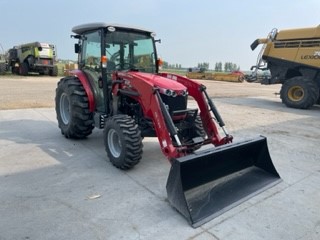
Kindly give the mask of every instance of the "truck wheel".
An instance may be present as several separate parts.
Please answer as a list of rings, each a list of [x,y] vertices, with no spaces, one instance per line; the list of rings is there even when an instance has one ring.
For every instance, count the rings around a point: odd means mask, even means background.
[[[26,76],[28,75],[28,64],[24,62],[20,64],[19,69],[19,75]]]
[[[123,170],[131,169],[133,167],[140,161],[143,152],[142,147],[143,147],[141,133],[137,125],[134,120],[129,115],[115,115],[107,119],[104,130],[104,142],[106,151],[109,158],[111,162],[114,166]]]
[[[55,107],[58,123],[59,128],[61,129],[61,133],[67,138],[82,139],[86,137],[91,134],[94,127],[93,114],[89,111],[89,107],[88,98],[84,89],[79,79],[75,77],[68,77],[66,78],[62,78],[58,83],[56,90]]]
[[[288,107],[302,109],[307,109],[311,107],[315,104],[319,97],[319,88],[315,82],[309,79],[299,76],[287,80],[282,86],[281,88],[280,95],[281,98],[283,103]]]

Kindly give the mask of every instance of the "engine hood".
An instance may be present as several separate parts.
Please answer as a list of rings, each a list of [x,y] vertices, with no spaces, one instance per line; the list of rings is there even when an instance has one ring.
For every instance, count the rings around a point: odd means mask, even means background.
[[[187,90],[187,88],[182,84],[174,80],[160,76],[155,74],[149,73],[135,72],[131,71],[126,73],[127,76],[130,76],[141,79],[142,80],[148,82],[155,87],[157,87],[165,89],[169,89],[175,91]]]

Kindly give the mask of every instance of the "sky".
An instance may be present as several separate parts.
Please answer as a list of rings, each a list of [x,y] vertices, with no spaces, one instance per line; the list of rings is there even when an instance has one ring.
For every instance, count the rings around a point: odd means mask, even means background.
[[[226,0],[222,1],[210,0],[127,0],[110,1],[106,0],[27,0],[0,0],[0,43],[5,51],[16,45],[35,41],[52,43],[56,45],[58,58],[76,60],[77,56],[74,52],[75,39],[70,38],[72,27],[84,23],[99,22],[116,23],[137,26],[152,30],[157,34],[156,38],[161,39],[161,44],[158,44],[158,55],[165,61],[171,64],[180,64],[184,67],[193,67],[203,62],[208,62],[212,70],[217,62],[231,62],[237,64],[241,70],[249,70],[251,66],[255,65],[259,50],[251,51],[250,45],[256,38],[265,38],[273,28],[284,29],[310,27],[317,27],[320,23],[320,0],[270,0],[266,1],[248,0]]]

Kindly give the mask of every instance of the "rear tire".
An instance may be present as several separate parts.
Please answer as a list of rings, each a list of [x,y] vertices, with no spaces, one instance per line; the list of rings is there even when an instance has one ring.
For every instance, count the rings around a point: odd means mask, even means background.
[[[141,133],[138,126],[135,122],[129,115],[115,115],[107,119],[104,130],[104,142],[106,151],[109,158],[111,162],[114,166],[123,170],[128,170],[135,166],[140,160],[142,156],[143,148]]]
[[[315,81],[308,79],[304,77],[299,76],[287,80],[282,86],[281,88],[280,95],[281,98],[283,103],[288,107],[302,109],[307,109],[311,107],[316,103],[319,98],[319,88],[316,83]]]
[[[75,77],[66,77],[68,78],[63,78],[59,81],[56,89],[55,106],[58,123],[59,128],[61,129],[61,133],[67,138],[82,139],[86,137],[91,134],[94,127],[93,114],[89,110],[89,104],[87,95],[79,79]]]

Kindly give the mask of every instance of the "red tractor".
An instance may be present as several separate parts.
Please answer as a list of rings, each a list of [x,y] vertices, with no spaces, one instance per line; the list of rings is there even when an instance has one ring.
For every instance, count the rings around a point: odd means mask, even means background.
[[[155,34],[148,30],[115,24],[99,23],[93,23],[76,26],[72,29],[78,42],[75,46],[75,51],[78,55],[79,70],[72,71],[72,76],[64,77],[59,81],[56,91],[56,110],[59,127],[66,138],[81,139],[90,135],[94,127],[102,129],[106,152],[111,163],[118,168],[125,170],[132,168],[139,162],[142,156],[143,138],[152,136],[158,138],[162,152],[169,160],[172,165],[169,175],[167,185],[168,200],[176,209],[188,219],[192,226],[196,227],[229,209],[259,192],[279,182],[280,178],[271,161],[265,137],[238,143],[231,143],[233,138],[226,130],[224,123],[213,102],[208,96],[205,86],[193,80],[175,74],[159,73],[159,62],[155,45],[160,40],[155,40]],[[188,101],[191,97],[198,105],[194,108],[188,108]],[[225,135],[220,137],[218,124]],[[200,149],[205,145],[212,145],[212,148]]]

